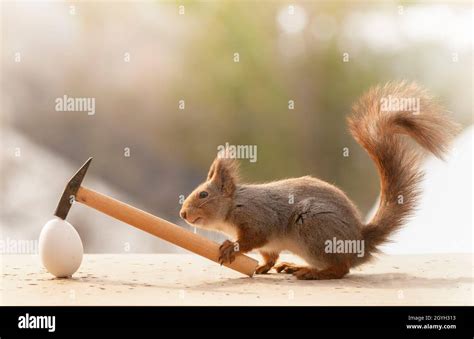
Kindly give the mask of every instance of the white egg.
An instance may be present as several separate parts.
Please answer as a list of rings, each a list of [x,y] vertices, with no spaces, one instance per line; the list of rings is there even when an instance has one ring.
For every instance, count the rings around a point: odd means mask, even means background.
[[[70,277],[76,272],[82,262],[83,252],[83,247],[82,242],[78,233],[70,223],[57,217],[45,224],[40,234],[39,241],[39,252],[41,261],[47,271],[57,277]]]

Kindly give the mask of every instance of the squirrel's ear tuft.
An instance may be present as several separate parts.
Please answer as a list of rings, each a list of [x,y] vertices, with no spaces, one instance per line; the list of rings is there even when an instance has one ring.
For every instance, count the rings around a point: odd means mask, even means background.
[[[224,194],[229,195],[233,195],[238,180],[239,174],[239,170],[238,163],[235,159],[229,158],[223,158],[217,157],[212,164],[209,171],[208,175],[207,180],[212,182],[216,184],[221,190]]]

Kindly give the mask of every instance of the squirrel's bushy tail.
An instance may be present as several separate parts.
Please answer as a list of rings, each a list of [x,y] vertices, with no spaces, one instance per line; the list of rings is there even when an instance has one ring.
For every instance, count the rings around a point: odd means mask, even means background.
[[[401,227],[414,209],[418,201],[419,193],[419,185],[423,175],[420,166],[420,154],[411,147],[403,134],[408,135],[424,148],[440,158],[446,153],[449,143],[456,133],[458,129],[457,125],[444,115],[442,108],[431,98],[425,90],[412,83],[400,82],[402,83],[390,83],[372,88],[359,99],[353,106],[353,113],[348,120],[350,131],[358,143],[365,148],[377,166],[380,175],[381,187],[380,203],[377,212],[370,222],[362,228],[362,233],[366,254],[359,263],[364,262],[371,258],[371,253],[377,252],[377,246],[387,241],[389,236]]]

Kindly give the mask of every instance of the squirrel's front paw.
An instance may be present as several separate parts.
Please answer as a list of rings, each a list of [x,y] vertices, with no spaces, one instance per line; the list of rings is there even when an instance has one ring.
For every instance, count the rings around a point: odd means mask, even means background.
[[[232,241],[227,240],[223,242],[219,248],[220,255],[219,258],[219,262],[221,265],[225,263],[232,263],[235,259],[236,252],[238,252],[238,248],[237,243],[232,242]]]

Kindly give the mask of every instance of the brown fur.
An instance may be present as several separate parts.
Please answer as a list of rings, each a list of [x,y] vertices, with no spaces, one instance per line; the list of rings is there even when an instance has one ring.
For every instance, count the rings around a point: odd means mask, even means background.
[[[416,206],[422,174],[419,168],[419,156],[399,134],[407,134],[424,148],[441,158],[446,150],[458,127],[446,117],[439,106],[421,89],[415,85],[403,82],[398,84],[389,84],[372,88],[353,105],[353,114],[348,120],[350,130],[357,141],[367,150],[379,170],[381,183],[381,201],[375,217],[365,226],[357,209],[344,192],[332,185],[310,176],[282,180],[263,184],[241,184],[238,179],[238,168],[236,160],[217,158],[212,164],[206,181],[195,189],[184,202],[180,215],[193,226],[220,231],[234,237],[235,242],[226,241],[221,248],[221,262],[233,261],[236,251],[244,253],[258,248],[264,258],[264,263],[258,268],[257,273],[266,273],[274,265],[281,251],[288,250],[303,258],[309,266],[298,266],[291,264],[277,265],[277,271],[290,272],[300,279],[330,279],[341,278],[349,272],[349,268],[365,262],[377,251],[377,246],[385,242],[392,233],[400,228]],[[381,99],[389,96],[420,99],[420,115],[405,111],[381,112]],[[333,239],[363,241],[365,245],[365,255],[359,258],[356,253],[326,253],[325,241]],[[199,195],[204,191],[209,194],[204,198]],[[294,197],[294,203],[291,203],[290,195]],[[403,203],[398,202],[403,196]]]

